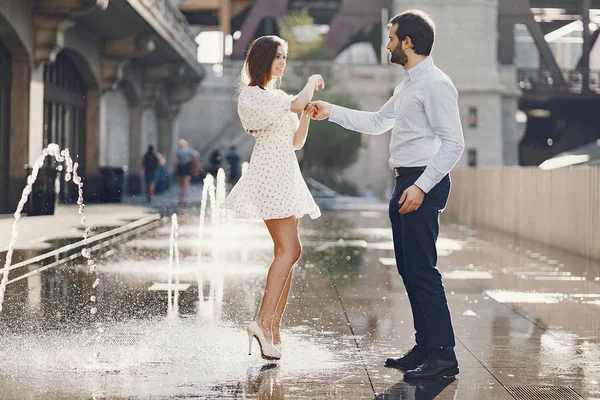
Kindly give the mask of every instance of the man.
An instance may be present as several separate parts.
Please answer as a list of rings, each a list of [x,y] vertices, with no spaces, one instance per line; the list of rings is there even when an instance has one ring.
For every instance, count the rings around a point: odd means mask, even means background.
[[[464,149],[464,142],[457,102],[457,92],[450,79],[435,66],[430,56],[436,31],[433,21],[423,11],[411,10],[395,16],[390,22],[388,49],[391,53],[391,62],[404,67],[404,79],[388,102],[378,112],[365,112],[348,109],[320,101],[310,104],[313,119],[327,119],[349,129],[368,134],[381,134],[393,128],[390,145],[390,166],[396,173],[396,183],[389,207],[397,266],[406,288],[411,306],[415,331],[416,345],[402,357],[386,359],[386,366],[405,370],[405,379],[433,379],[457,375],[459,371],[454,349],[454,334],[441,275],[436,267],[437,259],[436,242],[439,230],[439,215],[446,205],[450,189],[449,172],[460,158]]]

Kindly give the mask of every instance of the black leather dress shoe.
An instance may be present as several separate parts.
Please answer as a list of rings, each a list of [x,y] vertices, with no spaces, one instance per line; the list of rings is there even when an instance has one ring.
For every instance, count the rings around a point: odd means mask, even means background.
[[[410,370],[416,368],[426,360],[427,356],[427,352],[419,346],[415,345],[411,350],[407,352],[404,356],[396,358],[387,358],[385,364],[386,367],[406,370]]]
[[[458,363],[456,359],[446,360],[429,356],[421,365],[414,369],[407,371],[404,375],[404,380],[432,379],[436,379],[453,377],[459,373]]]

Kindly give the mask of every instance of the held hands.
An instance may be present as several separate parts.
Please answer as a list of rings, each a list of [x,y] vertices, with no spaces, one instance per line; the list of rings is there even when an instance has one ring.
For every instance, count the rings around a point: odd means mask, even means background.
[[[316,101],[314,102],[310,102],[305,109],[305,110],[312,119],[317,120],[322,120],[329,117],[331,109],[331,104],[323,101]]]
[[[308,78],[308,83],[315,87],[314,88],[317,92],[319,90],[319,86],[324,89],[325,88],[325,84],[323,79],[321,75],[319,74],[314,74]]]
[[[406,214],[417,210],[421,205],[424,199],[425,194],[422,189],[417,186],[413,184],[413,185],[407,188],[402,194],[398,202],[401,207],[399,210],[399,214]]]

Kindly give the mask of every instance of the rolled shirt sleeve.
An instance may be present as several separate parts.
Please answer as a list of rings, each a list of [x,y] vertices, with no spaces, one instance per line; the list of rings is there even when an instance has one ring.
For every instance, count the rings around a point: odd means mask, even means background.
[[[458,106],[458,94],[456,89],[449,79],[445,78],[432,82],[424,99],[424,109],[432,130],[441,139],[441,146],[431,162],[420,177],[416,180],[415,185],[427,193],[446,175],[448,174],[460,158],[464,149],[464,141]]]
[[[335,105],[332,105],[330,113],[329,120],[347,129],[366,134],[378,135],[386,132],[393,128],[395,122],[394,111],[394,96],[392,96],[383,106],[379,111],[375,112],[358,111]]]

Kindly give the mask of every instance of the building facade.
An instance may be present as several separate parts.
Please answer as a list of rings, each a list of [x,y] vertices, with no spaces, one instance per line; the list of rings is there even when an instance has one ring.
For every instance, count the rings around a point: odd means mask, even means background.
[[[198,85],[205,75],[204,69],[197,61],[197,45],[189,25],[179,10],[168,0],[7,0],[0,2],[0,213],[13,212],[25,183],[25,165],[31,165],[49,143],[57,143],[61,148],[68,148],[84,179],[84,196],[86,201],[101,201],[106,194],[103,173],[113,168],[126,170],[128,190],[133,193],[140,193],[140,159],[147,144],[154,143],[170,162],[178,134],[177,121],[181,106],[193,96]],[[74,201],[66,190],[61,196],[63,201]]]

